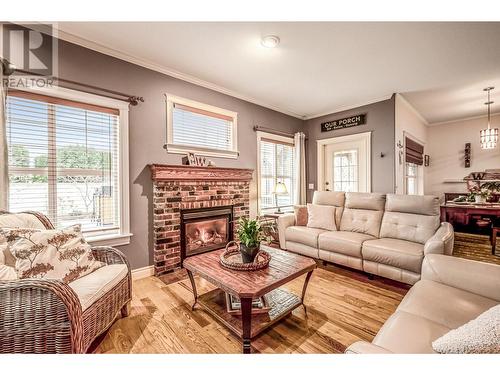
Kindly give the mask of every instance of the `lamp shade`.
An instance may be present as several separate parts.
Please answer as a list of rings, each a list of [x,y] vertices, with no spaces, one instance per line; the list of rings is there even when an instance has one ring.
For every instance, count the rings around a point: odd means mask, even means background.
[[[274,189],[273,194],[278,195],[288,195],[288,191],[286,185],[282,182],[277,182]]]

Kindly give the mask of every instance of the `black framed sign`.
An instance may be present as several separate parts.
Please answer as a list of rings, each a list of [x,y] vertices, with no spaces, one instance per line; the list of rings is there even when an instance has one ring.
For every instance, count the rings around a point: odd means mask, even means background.
[[[321,132],[325,132],[345,128],[366,124],[366,114],[360,114],[344,118],[321,123]]]

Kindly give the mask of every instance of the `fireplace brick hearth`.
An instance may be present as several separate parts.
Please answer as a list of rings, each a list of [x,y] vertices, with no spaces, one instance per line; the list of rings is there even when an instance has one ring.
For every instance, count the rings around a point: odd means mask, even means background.
[[[154,267],[156,277],[181,267],[181,210],[209,208],[227,206],[233,206],[233,216],[234,222],[240,217],[249,215],[249,188],[253,170],[248,169],[186,166],[175,166],[154,164],[150,166],[153,182],[153,197]],[[236,223],[233,223],[233,232],[236,233]]]

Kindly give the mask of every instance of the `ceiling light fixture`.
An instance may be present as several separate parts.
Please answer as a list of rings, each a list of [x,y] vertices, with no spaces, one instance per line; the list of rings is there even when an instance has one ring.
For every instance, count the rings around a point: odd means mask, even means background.
[[[280,42],[280,38],[277,36],[273,35],[270,35],[262,37],[261,41],[261,45],[264,47],[269,48],[273,48],[277,47]]]
[[[488,101],[484,103],[488,108],[488,124],[487,129],[480,130],[480,144],[482,149],[492,149],[496,147],[498,140],[498,135],[499,131],[498,128],[491,128],[491,114],[490,107],[494,102],[490,100],[490,91],[494,89],[494,87],[487,87],[482,91],[487,91],[488,95]]]

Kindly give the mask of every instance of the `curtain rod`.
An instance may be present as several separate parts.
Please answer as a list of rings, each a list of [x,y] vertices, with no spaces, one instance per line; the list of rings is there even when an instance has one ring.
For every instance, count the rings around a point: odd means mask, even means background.
[[[270,128],[255,125],[253,128],[254,131],[261,131],[269,133],[276,135],[293,138],[294,136],[294,134],[277,130]],[[305,138],[307,141],[307,136]]]
[[[128,102],[133,106],[139,105],[139,102],[144,102],[144,98],[139,96],[135,96],[104,88],[99,87],[70,80],[57,77],[51,77],[59,82],[66,83],[70,85],[74,85],[86,88],[103,92],[111,95],[100,95],[110,98],[124,101]],[[20,69],[15,69],[15,73],[16,72],[28,75],[43,76],[42,74],[32,72]],[[92,94],[96,94],[94,91],[82,90],[81,91]],[[72,87],[62,86],[63,87],[71,89]]]

